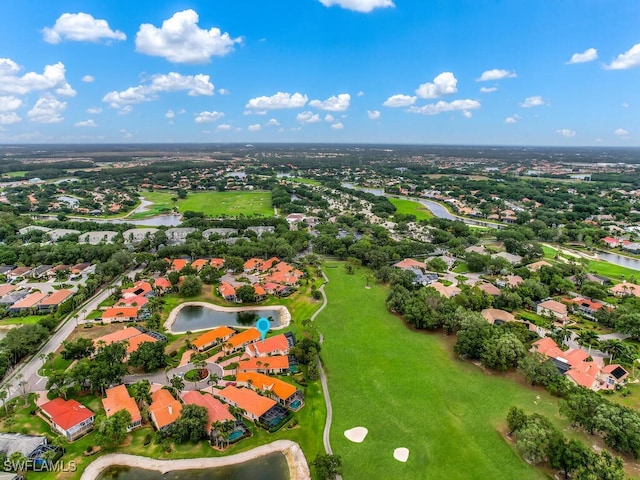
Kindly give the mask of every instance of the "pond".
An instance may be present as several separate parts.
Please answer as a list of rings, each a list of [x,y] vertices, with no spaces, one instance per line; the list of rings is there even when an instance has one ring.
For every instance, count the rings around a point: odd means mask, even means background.
[[[236,465],[200,470],[173,471],[163,474],[159,472],[146,469],[117,466],[111,467],[103,472],[97,479],[102,480],[206,480],[210,479],[221,480],[287,480],[291,478],[285,456],[280,453],[274,453]]]
[[[257,310],[223,311],[208,307],[188,305],[180,309],[172,326],[172,331],[176,333],[192,331],[202,330],[224,325],[233,327],[236,326],[244,327],[255,326],[255,324],[260,317],[265,317],[269,319],[272,327],[278,327],[282,325],[280,308],[266,308]]]
[[[620,266],[640,271],[640,259],[630,257],[608,252],[598,251],[598,255],[601,260]]]

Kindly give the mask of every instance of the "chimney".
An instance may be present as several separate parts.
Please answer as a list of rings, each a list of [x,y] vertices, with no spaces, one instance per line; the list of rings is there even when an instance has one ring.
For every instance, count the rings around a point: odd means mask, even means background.
[[[168,407],[169,414],[172,415],[172,407],[170,404]]]

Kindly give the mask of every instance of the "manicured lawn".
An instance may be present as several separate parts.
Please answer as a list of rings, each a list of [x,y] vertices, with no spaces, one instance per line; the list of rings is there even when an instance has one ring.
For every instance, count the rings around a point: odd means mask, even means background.
[[[393,198],[389,198],[389,200],[397,209],[397,213],[402,214],[406,214],[415,215],[418,221],[421,220],[428,220],[434,217],[430,210],[418,202],[409,200]]]
[[[452,271],[456,273],[469,273],[470,271],[468,266],[465,262],[461,262],[457,264]]]
[[[44,318],[44,315],[28,315],[30,316],[19,317],[21,316],[15,317],[8,317],[0,321],[0,323],[5,324],[23,325],[32,324],[37,324],[40,319]]]
[[[11,178],[22,177],[28,172],[26,171],[13,171],[11,172],[6,172],[1,175],[4,177],[9,177]]]
[[[605,276],[617,281],[628,280],[632,277],[640,278],[640,271],[631,269],[613,264],[608,262],[600,261],[589,261],[587,267],[588,271]]]
[[[297,183],[298,183],[315,186],[321,185],[321,182],[318,181],[313,179],[294,177],[296,178],[288,178],[287,180]]]
[[[342,457],[344,478],[349,480],[378,478],[469,479],[474,478],[527,479],[546,478],[541,472],[523,462],[497,430],[504,426],[508,409],[515,404],[529,412],[543,413],[562,426],[567,426],[558,416],[557,400],[540,390],[527,388],[506,377],[484,371],[470,362],[462,362],[451,353],[451,340],[438,333],[415,332],[406,327],[402,320],[387,312],[384,303],[386,288],[377,285],[365,290],[365,270],[361,269],[354,275],[347,275],[340,263],[337,268],[325,268],[331,282],[326,287],[329,304],[317,318],[316,325],[325,338],[321,354],[327,373],[334,414],[331,432],[331,441],[334,453]],[[357,426],[367,427],[370,433],[362,444],[351,443],[342,432]],[[393,449],[404,446],[410,450],[408,463],[400,463],[393,459]]]

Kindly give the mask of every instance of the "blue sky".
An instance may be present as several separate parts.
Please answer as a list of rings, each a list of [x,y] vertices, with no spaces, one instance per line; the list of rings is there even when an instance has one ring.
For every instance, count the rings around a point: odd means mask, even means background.
[[[640,146],[640,3],[602,0],[559,1],[395,0],[191,0],[169,1],[22,0],[3,3],[0,19],[0,143],[220,142],[298,142]]]

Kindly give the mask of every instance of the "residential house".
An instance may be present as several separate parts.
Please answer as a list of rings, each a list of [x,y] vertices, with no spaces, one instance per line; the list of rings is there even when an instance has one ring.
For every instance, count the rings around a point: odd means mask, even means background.
[[[206,266],[210,264],[210,260],[208,259],[202,259],[202,258],[196,260],[192,262],[191,267],[195,269],[198,273],[199,272]]]
[[[518,275],[507,275],[504,277],[496,280],[496,284],[500,287],[507,287],[511,289],[514,289],[521,285],[524,281],[522,277]]]
[[[415,268],[408,269],[415,275],[412,281],[413,285],[417,285],[428,286],[438,281],[438,274],[430,272],[424,273],[421,269]]]
[[[46,272],[52,268],[52,265],[41,265],[39,266],[34,268],[29,274],[30,277],[37,279],[39,279],[45,276]]]
[[[230,302],[237,302],[236,292],[235,288],[230,284],[226,282],[222,282],[218,287],[219,294],[223,297],[225,301]]]
[[[489,254],[488,253],[484,245],[474,245],[466,248],[465,247],[465,252],[468,253],[475,253],[483,255]]]
[[[513,254],[506,252],[500,252],[495,254],[491,255],[492,258],[501,258],[505,260],[511,264],[512,265],[517,265],[521,263],[523,258],[524,257],[518,256],[520,255]]]
[[[94,346],[98,347],[102,342],[106,345],[117,342],[127,342],[127,357],[136,350],[142,343],[149,342],[166,341],[166,337],[163,335],[156,332],[150,331],[138,326],[139,327],[129,327],[104,335],[93,340]]]
[[[286,355],[272,355],[274,356],[262,357],[252,357],[239,361],[237,371],[240,372],[254,372],[268,374],[281,374],[288,373],[291,367],[290,358]]]
[[[224,342],[236,333],[234,330],[226,326],[220,326],[201,335],[194,340],[191,344],[200,352],[207,350],[212,347]]]
[[[543,267],[552,267],[552,264],[544,260],[541,260],[527,265],[527,269],[532,272],[536,272],[542,268]]]
[[[186,259],[182,258],[175,258],[177,259],[173,259],[170,263],[169,271],[172,271],[179,272],[186,267],[189,263],[190,262]],[[165,260],[169,261],[168,259]]]
[[[263,262],[262,263],[257,269],[261,272],[265,272],[281,264],[284,264],[284,268],[289,267],[286,271],[289,271],[293,268],[289,266],[289,265],[285,263],[280,261],[277,257],[273,257]]]
[[[495,285],[488,283],[479,283],[475,285],[475,286],[488,295],[493,296],[499,296],[501,293],[500,289],[495,286]]]
[[[275,295],[277,293],[277,289],[281,286],[279,284],[272,282],[267,282],[263,284],[262,285],[262,286],[266,293],[271,295]]]
[[[179,245],[185,243],[188,235],[198,230],[192,227],[181,227],[179,228],[170,228],[166,230],[166,234],[168,243],[172,245]]]
[[[21,311],[36,307],[43,299],[47,297],[46,293],[39,292],[35,292],[28,295],[27,296],[11,305],[8,310],[12,312],[21,312]]]
[[[237,376],[236,380],[239,385],[247,386],[273,399],[283,406],[295,411],[299,410],[304,405],[304,397],[301,391],[293,385],[276,378],[259,373],[249,372],[240,372]]]
[[[564,304],[552,299],[549,299],[538,303],[536,309],[536,314],[544,316],[552,316],[564,324],[569,320],[567,312],[567,308]]]
[[[182,404],[174,398],[168,390],[164,389],[160,389],[151,394],[152,402],[148,409],[150,418],[156,429],[160,431],[167,428],[179,418],[182,408]]]
[[[275,231],[275,227],[271,226],[250,226],[252,227],[247,227],[247,229],[256,233],[259,239],[264,233],[274,233]]]
[[[38,306],[39,310],[47,312],[55,311],[60,305],[73,296],[74,292],[70,290],[66,289],[60,289],[47,297],[40,302]]]
[[[61,398],[57,398],[41,405],[40,409],[44,417],[56,431],[63,435],[68,441],[73,441],[91,431],[93,427],[95,417],[93,412],[89,409],[75,400],[65,400]]]
[[[207,239],[214,235],[219,237],[226,238],[238,235],[238,230],[231,228],[213,228],[203,231],[203,237]]]
[[[612,294],[619,297],[627,296],[631,296],[640,297],[640,286],[629,282],[625,282],[618,284],[614,286],[609,289]]]
[[[225,354],[229,355],[229,354],[244,348],[248,345],[261,339],[261,334],[256,328],[252,327],[232,336],[224,343],[223,348]]]
[[[285,420],[287,415],[287,411],[272,399],[258,394],[249,388],[238,388],[234,386],[228,386],[216,393],[220,398],[227,403],[243,410],[243,416],[252,421],[256,421],[268,428],[274,428]]]
[[[498,325],[509,322],[514,322],[515,320],[514,315],[506,311],[499,309],[492,308],[488,308],[481,311],[481,315],[491,324]]]
[[[576,305],[578,310],[585,316],[589,318],[593,318],[596,313],[607,305],[600,301],[578,296],[570,299],[565,299],[565,303]]]
[[[20,290],[18,291],[14,291],[4,295],[0,299],[0,305],[8,305],[6,306],[12,305],[29,295],[28,290]]]
[[[103,323],[124,322],[137,321],[139,313],[139,307],[115,307],[106,309],[102,314],[101,320]]]
[[[32,463],[32,468],[36,469],[47,461],[51,461],[58,458],[62,453],[61,448],[48,444],[46,436],[38,436],[15,433],[6,433],[2,432],[0,435],[0,450],[8,459],[16,452]],[[24,477],[12,474],[7,472],[6,476],[0,476],[0,480],[22,480]],[[52,460],[50,451],[55,454]]]
[[[248,353],[253,356],[260,357],[264,357],[270,355],[288,355],[290,349],[293,345],[293,336],[288,336],[284,334],[280,334],[267,338],[263,341],[251,344],[247,349]]]
[[[461,293],[461,289],[455,286],[446,286],[439,282],[434,282],[429,287],[434,289],[441,295],[446,298],[451,298]]]
[[[236,418],[230,413],[228,405],[221,402],[208,393],[202,393],[196,390],[192,390],[187,392],[183,392],[181,395],[182,400],[185,405],[195,405],[203,407],[207,410],[207,421],[204,427],[211,438],[213,426],[211,425],[217,422],[223,423],[226,422],[235,422]]]
[[[87,244],[97,245],[101,243],[105,243],[108,244],[113,243],[119,232],[113,231],[91,231],[81,234],[78,238],[78,243]]]
[[[150,283],[146,281],[136,281],[132,287],[127,288],[122,291],[122,298],[129,298],[133,297],[140,296],[146,297],[153,296],[153,289]]]
[[[260,285],[260,284],[257,283],[253,284],[254,292],[254,301],[257,302],[264,300],[266,298],[267,294],[266,290]]]
[[[8,284],[0,284],[0,298],[14,291],[17,287],[16,285]]]
[[[617,238],[609,237],[607,236],[602,239],[602,241],[605,245],[606,246],[610,248],[615,248],[619,246],[621,242],[621,240]]]
[[[245,273],[249,274],[250,273],[256,272],[262,265],[263,264],[263,260],[256,258],[252,258],[248,260],[243,264],[243,269]]]
[[[142,424],[142,417],[138,406],[135,400],[129,394],[125,385],[119,385],[105,390],[106,398],[102,399],[102,403],[108,418],[112,416],[116,413],[122,410],[128,411],[131,416],[131,422],[126,431],[131,431],[141,426]]]
[[[61,229],[56,229],[50,230],[47,234],[52,242],[57,242],[65,237],[69,235],[78,235],[81,233],[79,230],[71,229],[65,229],[59,228]]]
[[[80,275],[84,274],[88,274],[91,266],[91,263],[85,262],[83,263],[79,263],[71,267],[70,270],[71,278],[74,278]]]
[[[14,281],[18,279],[19,278],[23,278],[29,275],[32,269],[29,267],[18,267],[5,274],[7,279],[10,281]]]
[[[225,263],[225,259],[221,258],[212,258],[210,261],[210,265],[215,268],[219,270],[219,269],[223,268]]]
[[[156,228],[135,228],[123,232],[123,237],[125,244],[130,245],[137,244],[143,241],[146,237],[151,237],[159,230]]]
[[[171,282],[166,278],[160,277],[155,279],[153,284],[153,288],[161,294],[163,294],[170,290],[172,287]]]
[[[64,275],[68,274],[70,267],[70,266],[62,264],[61,265],[57,265],[48,270],[46,274],[48,278],[54,278],[58,276],[59,275]]]
[[[426,264],[412,259],[408,258],[393,264],[393,267],[398,268],[404,270],[409,270],[417,268],[422,270],[426,269]]]
[[[5,275],[5,276],[10,272],[16,268],[14,265],[0,265],[0,275]]]

